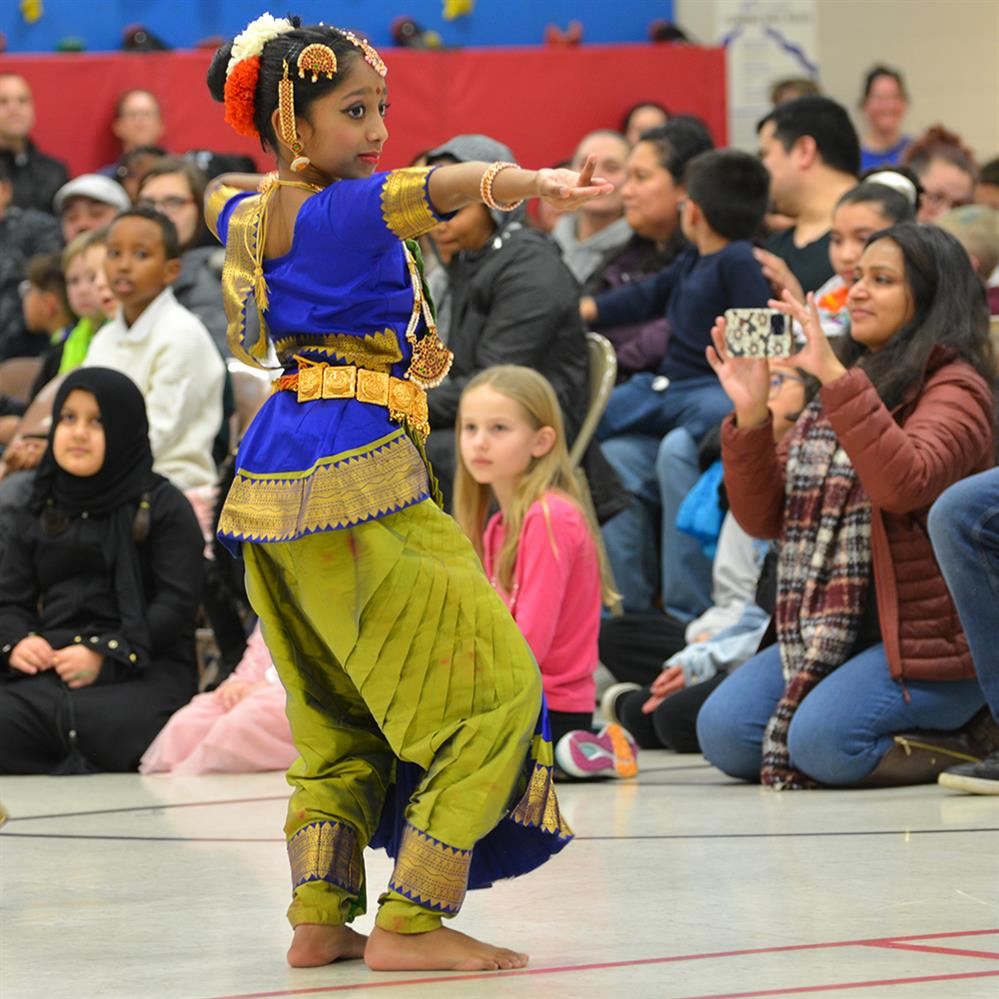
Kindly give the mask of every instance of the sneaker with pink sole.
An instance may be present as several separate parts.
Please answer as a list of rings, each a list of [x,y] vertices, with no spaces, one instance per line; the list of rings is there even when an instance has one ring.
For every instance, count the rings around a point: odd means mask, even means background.
[[[618,723],[607,724],[599,733],[582,730],[570,732],[563,736],[555,748],[555,759],[557,764],[566,774],[580,779],[595,778],[632,778],[638,774],[637,756],[638,747],[631,735]]]

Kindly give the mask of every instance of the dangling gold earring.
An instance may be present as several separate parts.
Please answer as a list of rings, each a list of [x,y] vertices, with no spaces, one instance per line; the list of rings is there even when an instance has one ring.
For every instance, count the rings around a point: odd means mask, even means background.
[[[297,133],[296,120],[294,105],[294,87],[289,75],[288,61],[283,60],[283,79],[278,83],[279,99],[278,103],[279,115],[279,130],[281,138],[294,154],[290,167],[293,172],[301,173],[312,164],[307,156],[303,155],[304,147]]]

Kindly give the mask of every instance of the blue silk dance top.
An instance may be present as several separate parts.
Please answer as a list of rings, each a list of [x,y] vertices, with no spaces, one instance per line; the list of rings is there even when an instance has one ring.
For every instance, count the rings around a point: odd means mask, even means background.
[[[296,219],[291,250],[281,257],[263,260],[268,203],[277,185],[255,194],[221,186],[210,196],[206,211],[208,224],[226,248],[223,284],[230,347],[237,358],[263,368],[274,353],[285,373],[253,420],[238,448],[236,476],[221,514],[219,535],[232,550],[241,542],[285,542],[313,532],[344,528],[397,511],[430,496],[429,474],[419,446],[427,431],[425,390],[441,382],[450,364],[450,355],[437,337],[416,250],[404,243],[427,232],[443,218],[434,211],[427,194],[428,169],[412,168],[377,174],[367,179],[338,181],[305,200]]]

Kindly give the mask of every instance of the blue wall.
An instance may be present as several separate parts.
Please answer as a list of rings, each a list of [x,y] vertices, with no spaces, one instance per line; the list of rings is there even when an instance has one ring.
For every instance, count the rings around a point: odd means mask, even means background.
[[[364,31],[375,45],[389,45],[389,26],[395,15],[408,14],[424,27],[438,32],[446,44],[460,46],[540,45],[546,24],[553,23],[564,29],[573,17],[583,22],[587,43],[645,42],[651,21],[672,18],[673,0],[476,0],[472,13],[452,21],[444,21],[442,0],[215,0],[43,0],[43,16],[34,24],[25,23],[17,0],[1,0],[0,5],[0,30],[5,34],[10,52],[50,52],[68,35],[82,40],[87,51],[119,50],[124,26],[140,23],[174,48],[191,48],[207,36],[231,36],[264,9],[278,16],[290,9],[308,22],[322,20]]]

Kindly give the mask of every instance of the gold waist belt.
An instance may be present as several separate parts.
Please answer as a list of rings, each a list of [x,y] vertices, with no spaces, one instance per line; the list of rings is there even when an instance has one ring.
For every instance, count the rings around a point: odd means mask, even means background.
[[[352,365],[330,365],[323,362],[301,364],[299,371],[279,377],[274,383],[274,391],[296,391],[298,403],[322,399],[354,399],[363,403],[386,407],[391,418],[396,421],[406,420],[410,427],[424,436],[429,433],[429,420],[426,392],[412,381],[391,376],[386,372],[374,371]]]

